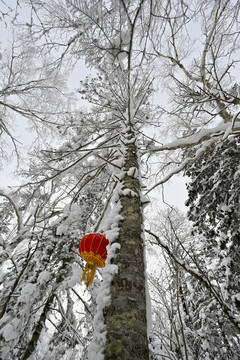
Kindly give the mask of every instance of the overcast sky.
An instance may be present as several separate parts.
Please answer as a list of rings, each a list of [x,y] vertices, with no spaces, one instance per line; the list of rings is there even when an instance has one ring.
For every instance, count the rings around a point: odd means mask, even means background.
[[[186,210],[184,203],[187,197],[185,186],[186,179],[179,175],[175,175],[168,183],[164,185],[164,198],[165,202],[172,206],[177,206],[182,210]],[[20,142],[20,146],[27,159],[27,152],[29,148],[34,141],[34,133],[27,132],[28,122],[16,117],[15,132],[16,139]],[[12,155],[11,160],[7,165],[5,162],[4,168],[0,172],[0,187],[15,186],[23,182],[23,180],[16,175],[16,167],[17,163],[15,157]],[[95,71],[86,68],[83,60],[79,60],[75,69],[69,79],[68,85],[72,90],[77,90],[80,80],[83,80],[88,73],[95,75]],[[8,38],[8,33],[3,21],[0,21],[0,38],[1,52],[6,47],[10,45],[10,42]],[[164,206],[162,199],[162,188],[161,186],[150,193],[150,196],[159,199],[158,206]],[[16,2],[12,0],[8,4],[10,5]],[[161,102],[163,99],[163,94],[161,94]],[[3,6],[0,1],[0,7]],[[155,100],[158,98],[155,94]]]

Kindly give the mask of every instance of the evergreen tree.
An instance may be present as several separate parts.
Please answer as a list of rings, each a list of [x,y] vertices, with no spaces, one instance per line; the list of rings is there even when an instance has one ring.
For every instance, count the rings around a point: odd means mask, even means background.
[[[238,175],[239,167],[239,135],[225,140],[217,145],[187,169],[186,173],[191,179],[188,189],[189,197],[187,203],[189,207],[188,217],[193,223],[193,232],[199,239],[201,245],[198,254],[199,262],[209,281],[218,293],[220,298],[231,310],[232,318],[227,318],[223,308],[212,298],[201,285],[196,288],[191,300],[193,314],[192,325],[203,341],[197,355],[204,359],[239,358],[239,325],[237,320],[239,312],[239,264],[239,198],[239,179]]]

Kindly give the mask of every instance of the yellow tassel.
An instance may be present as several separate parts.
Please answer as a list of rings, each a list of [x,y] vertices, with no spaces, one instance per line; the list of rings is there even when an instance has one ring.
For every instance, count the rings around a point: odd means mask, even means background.
[[[93,261],[89,261],[85,266],[85,267],[81,281],[85,281],[85,282],[87,286],[90,286],[93,282],[96,269],[96,265]]]

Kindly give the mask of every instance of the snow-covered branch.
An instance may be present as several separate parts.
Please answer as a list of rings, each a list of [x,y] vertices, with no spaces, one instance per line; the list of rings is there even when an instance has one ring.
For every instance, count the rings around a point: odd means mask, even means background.
[[[203,143],[203,141],[208,140],[211,138],[215,138],[215,142],[229,130],[230,130],[229,136],[232,133],[236,133],[240,131],[240,121],[236,121],[236,117],[233,123],[221,123],[215,127],[208,129],[203,129],[189,136],[178,139],[163,146],[157,147],[152,147],[147,151],[143,153],[150,153],[159,152],[167,150],[173,150],[186,148],[194,146]]]
[[[175,255],[170,249],[168,245],[164,244],[161,240],[156,234],[151,231],[146,229],[145,231],[153,237],[154,237],[157,242],[158,245],[160,245],[174,261],[177,264],[199,281],[200,281],[211,294],[215,299],[221,307],[223,311],[230,321],[239,332],[240,332],[240,326],[239,322],[234,316],[232,309],[231,310],[223,299],[221,295],[221,292],[216,289],[211,283],[208,279],[203,271],[201,273],[197,271],[188,265],[182,260]]]
[[[10,195],[6,194],[5,191],[0,190],[0,196],[5,197],[9,202],[14,210],[15,213],[17,218],[17,231],[19,232],[21,229],[22,224],[22,220],[19,208],[18,207],[15,202]]]

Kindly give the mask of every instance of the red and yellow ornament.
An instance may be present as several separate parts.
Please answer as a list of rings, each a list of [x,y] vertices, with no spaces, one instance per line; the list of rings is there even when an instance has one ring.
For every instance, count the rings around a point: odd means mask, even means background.
[[[105,267],[105,261],[107,257],[107,250],[106,248],[109,243],[104,234],[97,233],[93,233],[84,236],[81,240],[79,244],[79,251],[82,258],[87,262],[82,277],[82,281],[85,281],[87,286],[91,285],[93,281],[95,273],[97,267],[101,268]]]

